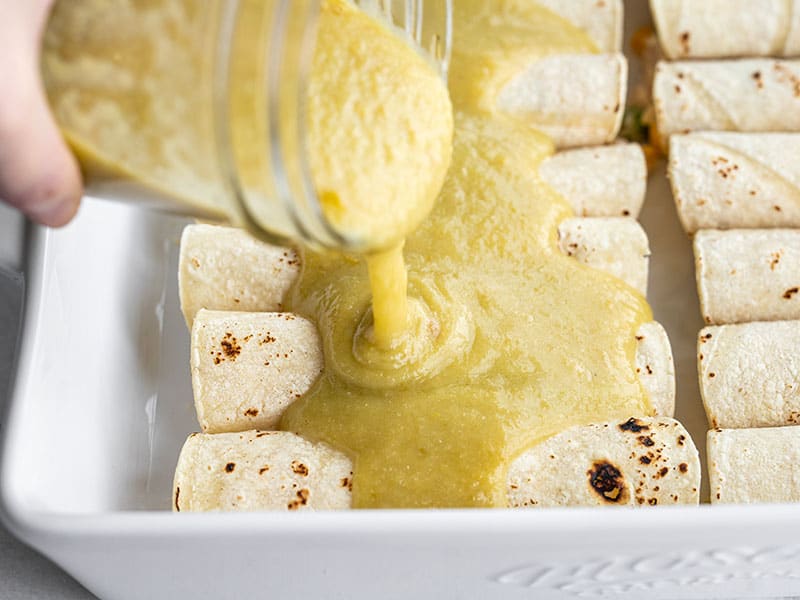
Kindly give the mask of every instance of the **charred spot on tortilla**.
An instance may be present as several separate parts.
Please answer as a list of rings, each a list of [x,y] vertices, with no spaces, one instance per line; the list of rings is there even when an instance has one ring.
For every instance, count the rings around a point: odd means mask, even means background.
[[[686,463],[680,463],[679,467],[678,467],[680,472],[682,473],[686,473],[688,470],[688,464]]]
[[[175,511],[180,512],[179,500],[180,494],[180,487],[176,485],[175,497],[174,501]]]
[[[241,354],[242,348],[237,339],[231,332],[227,332],[220,343],[223,354],[229,359],[234,362],[239,355]]]
[[[684,54],[689,55],[691,51],[690,40],[690,32],[684,30],[679,37],[681,46]]]
[[[643,431],[649,430],[649,426],[642,423],[632,416],[629,420],[624,423],[619,424],[620,430],[625,431],[636,433]]]
[[[779,263],[782,256],[782,251],[780,250],[778,251],[773,253],[771,258],[770,265],[771,270],[775,270],[775,268]]]
[[[231,473],[235,470],[236,464],[232,462],[226,463],[225,470],[227,473]]]
[[[591,488],[607,502],[627,504],[627,492],[624,481],[624,477],[620,470],[608,461],[598,461],[593,464],[591,469],[587,473]]]
[[[247,416],[252,417],[257,417],[260,411],[256,408],[249,408],[243,413]]]
[[[308,502],[309,496],[310,498],[310,493],[308,489],[304,488],[296,492],[297,499],[290,501],[287,506],[289,510],[297,510],[301,506],[305,506]]]
[[[309,470],[306,465],[299,461],[295,460],[291,464],[292,471],[296,474],[303,476],[308,476]]]
[[[643,436],[638,436],[637,441],[641,444],[646,447],[650,447],[654,446],[655,443],[652,438],[648,436],[642,435]]]
[[[783,295],[783,298],[788,300],[793,298],[792,297],[800,292],[800,288],[796,287],[794,287],[785,291]]]

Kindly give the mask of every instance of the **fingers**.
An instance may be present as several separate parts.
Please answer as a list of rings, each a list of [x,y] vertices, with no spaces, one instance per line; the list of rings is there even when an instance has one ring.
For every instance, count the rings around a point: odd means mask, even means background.
[[[0,198],[18,208],[33,220],[45,225],[58,226],[66,224],[77,211],[82,193],[81,179],[77,163],[65,144],[47,104],[40,77],[38,58],[41,33],[51,2],[46,0],[33,0],[29,2],[17,2],[13,0],[0,0],[4,18],[0,20],[0,55],[5,58],[0,63],[0,165]]]
[[[30,83],[26,82],[11,94],[19,100],[19,105],[0,109],[0,197],[19,209],[33,220],[47,226],[60,226],[66,224],[76,213],[82,193],[80,176],[76,162],[66,147],[42,97]]]

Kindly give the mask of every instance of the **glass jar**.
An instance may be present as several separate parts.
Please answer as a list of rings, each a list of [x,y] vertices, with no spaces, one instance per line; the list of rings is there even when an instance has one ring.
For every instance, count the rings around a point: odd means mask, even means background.
[[[335,228],[324,216],[310,173],[305,128],[306,86],[313,54],[320,0],[60,0],[56,4],[45,34],[42,64],[44,81],[54,114],[82,165],[87,193],[99,197],[134,201],[204,218],[226,219],[271,242],[297,240],[313,246],[364,250],[369,241],[356,239]],[[364,0],[354,3],[374,17],[385,20],[418,47],[446,78],[451,38],[451,0]]]

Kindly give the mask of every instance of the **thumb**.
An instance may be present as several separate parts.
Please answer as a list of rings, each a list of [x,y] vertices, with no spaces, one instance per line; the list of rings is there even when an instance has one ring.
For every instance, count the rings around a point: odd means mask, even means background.
[[[58,226],[66,224],[76,214],[82,193],[80,173],[75,159],[69,151],[48,107],[39,73],[39,51],[41,34],[53,0],[33,0],[22,2],[15,0],[0,0],[0,56],[5,57],[0,63],[0,80],[5,84],[0,95],[0,198],[18,208],[33,220],[45,225]]]

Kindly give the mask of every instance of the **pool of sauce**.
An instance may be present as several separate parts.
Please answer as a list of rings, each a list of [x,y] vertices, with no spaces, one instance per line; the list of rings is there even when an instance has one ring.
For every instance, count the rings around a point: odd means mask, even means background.
[[[306,253],[304,271],[291,300],[291,309],[317,320],[324,345],[326,369],[315,387],[287,410],[280,427],[343,450],[354,460],[353,501],[354,507],[505,507],[507,467],[517,454],[569,426],[652,413],[652,407],[637,378],[634,365],[637,327],[653,318],[644,298],[613,276],[585,267],[559,251],[556,238],[558,223],[573,215],[566,201],[546,185],[537,174],[537,165],[555,151],[549,138],[499,113],[493,103],[498,90],[527,64],[550,53],[594,51],[589,37],[561,18],[529,1],[455,0],[455,45],[449,85],[456,113],[453,163],[432,213],[405,242],[409,294],[407,327],[388,347],[376,344],[371,336],[371,293],[365,264],[353,257]]]

